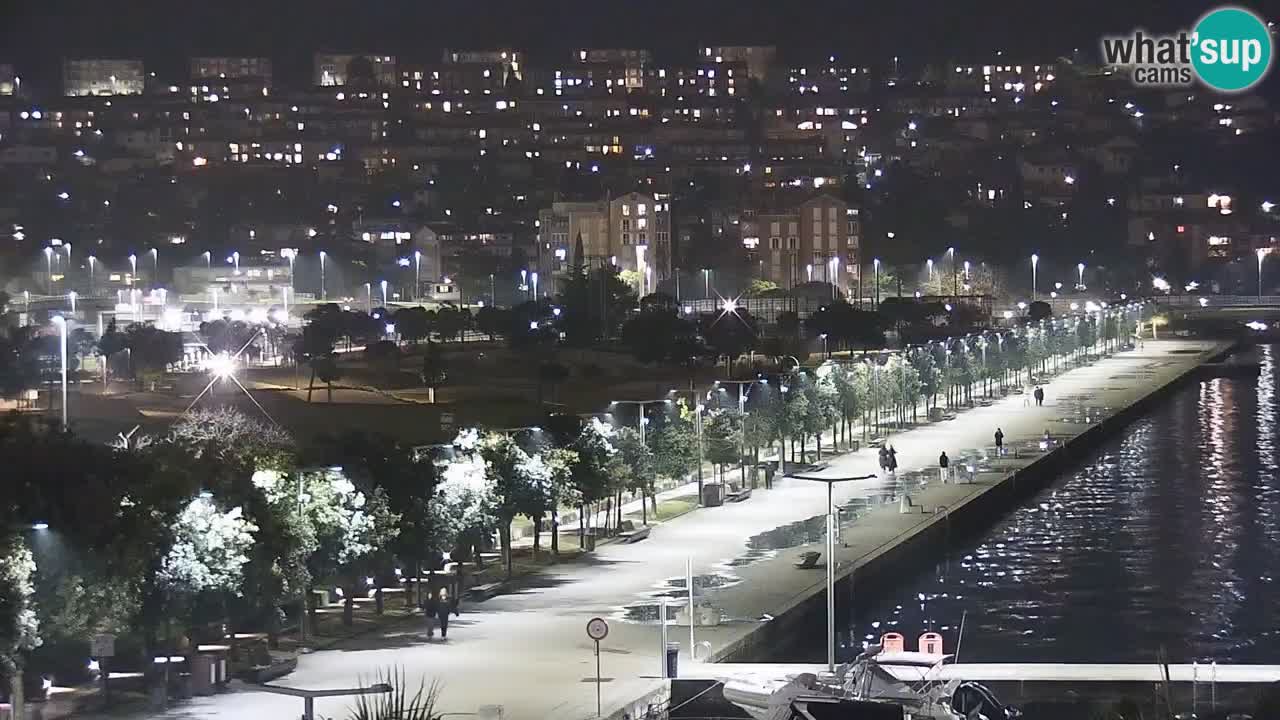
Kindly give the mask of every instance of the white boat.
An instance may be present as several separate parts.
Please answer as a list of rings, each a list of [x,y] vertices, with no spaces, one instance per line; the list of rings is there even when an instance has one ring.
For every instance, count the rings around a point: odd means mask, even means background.
[[[872,646],[852,663],[839,666],[835,674],[801,673],[784,677],[738,676],[723,680],[723,697],[759,720],[790,720],[792,703],[812,696],[833,697],[863,702],[885,703],[900,707],[906,720],[1008,720],[1021,716],[1017,710],[1000,704],[989,690],[977,683],[955,679],[939,680],[938,668],[953,658],[946,654],[892,650],[886,651],[880,646]]]

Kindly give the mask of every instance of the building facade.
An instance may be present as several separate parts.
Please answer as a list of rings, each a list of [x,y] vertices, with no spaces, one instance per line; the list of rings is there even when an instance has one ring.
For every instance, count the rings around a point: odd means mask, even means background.
[[[538,226],[538,264],[542,271],[554,275],[562,274],[579,261],[589,267],[611,264],[630,276],[639,294],[649,294],[671,274],[671,213],[669,203],[652,195],[632,192],[610,199],[586,202],[558,202],[540,212]],[[583,258],[574,257],[579,238],[582,243]]]
[[[191,59],[191,80],[215,79],[259,79],[270,85],[272,74],[272,64],[270,58],[260,57],[196,57]]]
[[[821,193],[795,205],[745,211],[742,226],[742,239],[744,246],[756,263],[759,276],[784,288],[790,288],[811,281],[832,283],[846,292],[856,283],[860,261],[861,220],[859,209],[850,207],[846,202],[830,194]]]
[[[143,61],[134,59],[68,59],[63,62],[63,87],[65,96],[93,96],[138,95],[145,91],[145,75]]]
[[[396,67],[396,57],[387,55],[337,54],[318,53],[314,55],[313,70],[313,83],[318,86],[344,86],[351,82],[351,64],[358,59],[369,64],[374,82],[379,86],[394,86],[397,80]]]

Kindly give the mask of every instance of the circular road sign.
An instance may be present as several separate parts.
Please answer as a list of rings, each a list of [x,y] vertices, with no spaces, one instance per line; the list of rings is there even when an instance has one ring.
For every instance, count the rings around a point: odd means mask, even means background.
[[[587,635],[593,640],[598,642],[604,639],[608,634],[609,630],[607,622],[603,619],[598,617],[590,620],[587,625]]]

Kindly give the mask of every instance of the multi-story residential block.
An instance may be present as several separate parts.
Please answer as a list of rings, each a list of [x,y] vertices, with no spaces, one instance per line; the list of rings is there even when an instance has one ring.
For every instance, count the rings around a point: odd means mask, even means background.
[[[313,83],[318,86],[342,86],[359,82],[364,82],[379,86],[392,86],[396,84],[396,57],[387,55],[343,54],[315,53],[313,65]],[[353,78],[353,62],[356,70]]]
[[[776,46],[717,46],[702,48],[703,60],[721,63],[741,63],[745,65],[748,77],[754,81],[762,83],[766,82],[770,70],[776,62],[777,50]]]
[[[556,275],[579,262],[589,266],[611,264],[626,272],[634,273],[637,291],[643,295],[652,292],[659,282],[667,278],[671,270],[671,217],[669,203],[652,195],[631,192],[612,199],[584,202],[557,202],[539,213],[538,232],[539,267]],[[578,240],[582,243],[583,258],[575,257]]]
[[[142,94],[145,89],[145,77],[143,61],[134,59],[68,59],[63,62],[63,88],[65,96],[128,95]]]
[[[210,56],[191,58],[191,79],[196,81],[208,79],[254,79],[263,81],[265,85],[270,86],[272,78],[272,63],[269,57],[249,57]]]
[[[15,72],[14,66],[10,64],[0,64],[0,96],[8,96],[17,94],[19,81]]]
[[[810,281],[829,282],[846,291],[857,281],[860,258],[861,231],[860,212],[832,194],[821,192],[797,204],[781,203],[744,211],[741,234],[744,247],[756,262],[763,278],[788,288]]]

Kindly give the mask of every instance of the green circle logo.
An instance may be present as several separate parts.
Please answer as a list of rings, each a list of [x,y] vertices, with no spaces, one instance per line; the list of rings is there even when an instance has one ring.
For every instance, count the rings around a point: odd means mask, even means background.
[[[1272,59],[1272,40],[1266,23],[1251,11],[1235,7],[1226,7],[1211,11],[1200,19],[1193,31],[1192,63],[1201,81],[1213,89],[1225,92],[1243,91],[1255,85],[1265,76]]]

